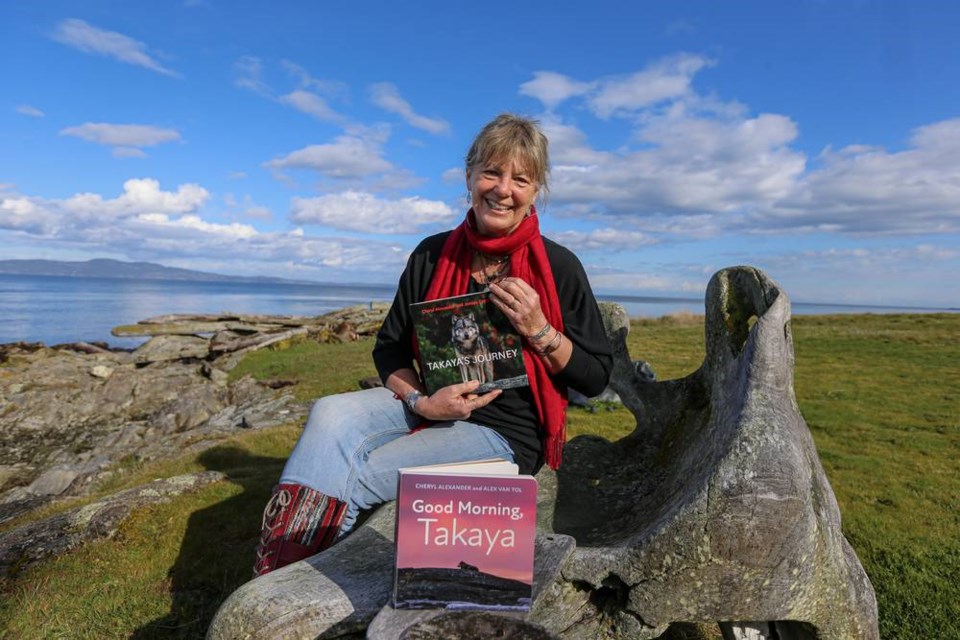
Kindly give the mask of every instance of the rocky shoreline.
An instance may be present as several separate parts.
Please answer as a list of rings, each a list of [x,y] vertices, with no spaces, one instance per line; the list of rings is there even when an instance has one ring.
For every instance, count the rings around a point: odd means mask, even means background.
[[[308,407],[271,385],[247,377],[231,382],[228,374],[245,355],[257,349],[281,347],[303,339],[324,342],[352,341],[375,333],[386,315],[387,303],[354,306],[316,317],[229,314],[161,316],[113,329],[116,336],[151,336],[134,350],[113,349],[102,343],[74,343],[50,346],[39,343],[13,343],[0,345],[0,524],[57,499],[83,495],[117,471],[121,462],[160,459],[207,447],[240,430],[270,426],[302,419]]]

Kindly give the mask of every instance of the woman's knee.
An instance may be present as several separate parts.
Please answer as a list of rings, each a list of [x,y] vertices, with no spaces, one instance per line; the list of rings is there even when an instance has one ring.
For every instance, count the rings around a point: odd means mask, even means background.
[[[402,403],[394,399],[392,393],[380,388],[331,395],[318,399],[310,410],[300,441],[316,445],[335,446],[344,450],[346,456],[358,448],[374,447],[408,430],[409,426],[404,416]]]
[[[341,430],[355,424],[359,416],[358,412],[362,406],[362,401],[355,397],[363,392],[348,392],[323,397],[315,401],[306,420],[305,431],[318,431],[330,434],[335,434]]]
[[[309,429],[327,426],[342,422],[341,417],[343,412],[337,408],[344,403],[338,399],[340,394],[323,397],[315,401],[312,406],[306,421],[306,428]]]

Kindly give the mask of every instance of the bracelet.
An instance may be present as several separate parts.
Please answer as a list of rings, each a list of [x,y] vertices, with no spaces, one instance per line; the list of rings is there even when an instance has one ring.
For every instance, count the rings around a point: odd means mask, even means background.
[[[539,331],[532,335],[526,336],[529,341],[533,342],[537,342],[547,334],[551,328],[549,320]]]
[[[557,350],[562,342],[563,334],[559,331],[557,331],[556,335],[547,346],[542,349],[536,351],[539,356],[544,357],[548,356],[552,353]]]
[[[427,397],[418,390],[414,390],[404,396],[404,401],[407,406],[411,412],[415,414],[417,413],[415,409],[417,402],[422,398]]]

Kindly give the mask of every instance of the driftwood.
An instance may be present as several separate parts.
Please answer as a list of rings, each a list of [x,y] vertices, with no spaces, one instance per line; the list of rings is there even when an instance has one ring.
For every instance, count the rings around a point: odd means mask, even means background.
[[[161,325],[185,322],[213,323],[220,322],[234,322],[250,324],[260,324],[290,326],[302,326],[316,322],[316,318],[312,316],[300,316],[257,314],[239,314],[224,313],[220,314],[170,314],[152,317],[139,321],[139,325]]]
[[[217,367],[223,370],[231,370],[247,353],[279,344],[307,338],[320,342],[348,342],[377,333],[389,307],[384,303],[371,303],[367,305],[356,305],[315,317],[274,315],[225,313],[219,314],[173,314],[151,317],[134,324],[114,327],[111,332],[118,337],[152,337],[133,352],[137,364],[187,359],[216,361]]]
[[[77,342],[75,343],[71,343],[66,347],[71,350],[82,353],[91,354],[98,354],[109,353],[110,349],[100,345],[83,342]]]
[[[304,336],[308,333],[306,328],[301,327],[270,334],[256,334],[252,336],[221,342],[214,340],[213,344],[211,344],[210,351],[215,353],[222,352],[237,352],[241,351],[246,352],[253,348],[260,349],[285,340],[289,340],[299,336]]]
[[[853,550],[842,536],[839,510],[794,397],[789,298],[758,269],[738,267],[716,273],[707,289],[706,357],[698,371],[678,381],[652,382],[640,376],[624,345],[630,321],[618,305],[605,305],[607,332],[617,354],[612,385],[638,422],[632,435],[613,443],[594,437],[578,437],[568,445],[560,473],[541,471],[538,527],[542,535],[563,534],[576,544],[568,553],[538,553],[536,600],[530,613],[521,617],[489,614],[419,613],[413,619],[385,608],[392,581],[392,505],[385,506],[354,534],[324,553],[245,584],[224,603],[209,629],[209,639],[285,637],[344,637],[367,631],[368,638],[463,638],[485,636],[536,638],[657,638],[674,622],[720,622],[725,638],[878,639],[875,593]]]

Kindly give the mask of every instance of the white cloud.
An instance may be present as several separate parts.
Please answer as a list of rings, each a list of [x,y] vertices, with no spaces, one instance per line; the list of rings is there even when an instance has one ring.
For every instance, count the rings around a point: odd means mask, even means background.
[[[249,243],[248,249],[252,259],[264,260],[271,264],[287,264],[305,277],[321,278],[331,282],[331,272],[348,281],[356,281],[359,274],[372,274],[380,281],[395,281],[405,264],[407,253],[400,247],[394,244],[377,242],[368,239],[326,238],[292,232],[283,234],[265,234],[256,241]]]
[[[16,196],[0,197],[0,229],[4,229],[16,231],[22,231],[38,235],[46,235],[52,233],[56,228],[57,216],[50,213],[29,198]]]
[[[245,208],[242,213],[245,217],[258,220],[268,221],[273,219],[273,214],[270,209],[264,206],[255,205]]]
[[[539,99],[548,109],[552,109],[561,103],[575,97],[583,98],[587,107],[597,116],[605,119],[615,115],[632,115],[639,111],[667,101],[677,100],[693,95],[692,84],[693,78],[701,69],[714,65],[713,61],[702,56],[690,54],[679,54],[658,60],[640,71],[624,76],[603,77],[592,81],[577,81],[554,71],[536,71],[533,79],[520,86],[519,93]]]
[[[342,95],[348,93],[344,83],[316,79],[304,68],[292,62],[284,60],[280,63],[286,71],[297,78],[299,87],[282,95],[276,95],[274,91],[263,79],[264,66],[260,58],[252,56],[243,56],[234,63],[235,85],[292,108],[321,121],[336,124],[348,129],[352,126],[350,119],[332,108],[326,99],[316,92],[332,95]]]
[[[137,220],[147,226],[158,227],[150,233],[167,236],[190,236],[195,232],[216,236],[227,239],[248,239],[258,235],[257,230],[253,226],[236,223],[226,224],[210,223],[195,215],[184,215],[176,219],[164,213],[142,213],[137,216]]]
[[[609,213],[648,217],[660,214],[697,215],[708,213],[736,214],[770,204],[788,194],[805,167],[804,155],[789,149],[788,144],[797,134],[792,122],[781,116],[762,115],[755,118],[729,122],[704,118],[654,118],[636,134],[643,144],[637,149],[620,149],[615,152],[597,151],[587,146],[585,137],[572,127],[552,127],[561,131],[558,158],[570,164],[556,164],[552,173],[551,200],[561,204],[600,205]]]
[[[45,113],[41,110],[31,105],[25,104],[21,104],[16,107],[16,112],[22,115],[24,115],[37,118],[41,118],[45,116]]]
[[[543,126],[552,144],[551,201],[560,217],[575,217],[659,236],[701,238],[729,233],[784,234],[813,231],[855,234],[931,234],[960,232],[960,118],[918,127],[904,150],[890,151],[869,145],[854,145],[838,150],[827,149],[814,160],[794,148],[800,128],[789,116],[772,113],[750,114],[747,106],[697,94],[692,84],[695,75],[714,62],[700,56],[682,55],[664,59],[628,76],[574,83],[558,73],[538,72],[539,84],[526,83],[520,89],[541,99],[548,107],[562,100],[574,101],[572,109],[587,107],[598,117],[625,116],[632,131],[606,150],[593,146],[584,131],[550,111],[543,116]]]
[[[690,95],[693,76],[702,69],[713,64],[711,60],[698,55],[681,54],[660,60],[641,71],[622,78],[611,78],[601,79],[597,84],[597,91],[588,98],[588,104],[598,117],[605,118],[625,112],[633,112],[667,100],[672,100]]]
[[[572,97],[584,95],[594,88],[595,83],[574,81],[564,74],[548,71],[535,71],[533,79],[520,85],[519,93],[537,99],[543,103],[547,109],[552,109]]]
[[[336,123],[345,123],[346,119],[341,115],[328,106],[325,100],[313,93],[303,90],[297,90],[277,98],[280,102],[319,120]]]
[[[60,239],[70,239],[83,234],[94,236],[124,220],[146,212],[167,211],[175,212],[192,211],[206,198],[206,192],[195,185],[183,185],[177,193],[161,192],[155,180],[128,180],[124,186],[124,194],[114,199],[105,199],[98,194],[80,193],[63,200],[47,200],[35,197],[15,196],[4,198],[0,204],[0,228],[25,231],[39,235],[53,235]]]
[[[344,96],[348,94],[348,88],[345,83],[338,81],[320,79],[313,77],[307,69],[291,61],[283,60],[280,65],[290,74],[296,77],[300,88],[305,89],[311,89],[330,96]]]
[[[549,147],[551,159],[555,170],[586,170],[591,166],[601,164],[609,160],[609,154],[590,147],[586,134],[579,129],[571,125],[566,125],[555,118],[546,118],[542,124],[543,129],[549,140]]]
[[[789,228],[850,233],[895,234],[960,233],[960,118],[931,124],[914,130],[908,149],[895,152],[873,147],[853,146],[836,151],[826,150],[819,159],[821,166],[804,177],[793,191],[779,200],[771,215],[763,216],[756,222],[773,229]]]
[[[630,295],[659,296],[674,300],[681,298],[686,299],[671,305],[674,309],[700,314],[704,312],[703,297],[707,283],[717,268],[709,263],[710,257],[700,254],[690,260],[683,257],[678,260],[671,258],[663,259],[662,256],[654,262],[624,259],[609,263],[583,262],[594,291],[602,295],[610,295],[616,298],[620,294]],[[651,300],[654,310],[661,305]]]
[[[249,238],[212,237],[189,232],[182,237],[152,238],[136,247],[136,255],[154,259],[175,259],[183,265],[215,262],[221,265],[218,270],[241,274],[282,276],[322,280],[327,282],[369,280],[384,282],[396,280],[405,263],[406,254],[399,246],[369,240],[310,236],[300,231],[261,233]]]
[[[425,227],[449,223],[459,214],[442,202],[413,197],[396,200],[383,200],[371,194],[352,191],[311,198],[293,198],[291,220],[299,224],[321,224],[338,229],[370,233],[393,234],[417,234]]]
[[[914,132],[911,141],[915,147],[926,149],[951,158],[960,144],[960,117],[917,128]]]
[[[257,204],[249,194],[245,194],[240,201],[232,193],[226,193],[223,197],[223,201],[229,209],[239,211],[239,215],[245,218],[268,221],[273,219],[273,215],[268,207]]]
[[[124,194],[116,200],[119,207],[128,209],[179,214],[195,211],[201,207],[208,199],[210,194],[207,190],[196,184],[188,184],[180,185],[176,192],[162,191],[159,187],[159,182],[154,179],[131,179],[124,183]]]
[[[551,237],[576,253],[581,251],[600,250],[611,252],[628,251],[637,249],[641,247],[657,243],[656,239],[645,233],[617,228],[604,227],[585,232],[577,231],[570,231],[551,234]]]
[[[0,197],[0,234],[19,247],[27,243],[39,250],[52,250],[63,256],[67,249],[77,255],[108,255],[139,260],[160,260],[185,266],[219,263],[229,272],[280,275],[285,271],[292,275],[331,281],[364,278],[380,282],[395,281],[406,259],[406,251],[396,244],[373,241],[368,238],[334,238],[310,236],[299,229],[288,232],[261,232],[249,223],[211,221],[199,211],[209,199],[209,193],[197,184],[180,185],[175,191],[163,191],[155,179],[136,179],[125,182],[123,194],[110,200],[94,193],[80,193],[63,200],[13,194]],[[428,219],[427,213],[415,206],[417,219]]]
[[[937,306],[942,307],[956,306],[956,278],[952,275],[960,271],[960,251],[957,247],[924,243],[905,243],[898,246],[876,246],[830,247],[822,249],[799,251],[779,251],[749,257],[751,263],[760,266],[779,282],[792,300],[804,302],[836,302],[852,304]]]
[[[674,294],[679,291],[686,292],[703,292],[706,282],[698,283],[682,279],[674,275],[666,276],[662,274],[654,274],[640,269],[619,271],[599,270],[588,268],[589,280],[594,291],[659,291]]]
[[[292,152],[283,157],[266,162],[265,167],[280,170],[293,168],[310,169],[334,178],[359,178],[392,171],[394,166],[384,159],[379,145],[367,139],[349,135],[337,137],[333,143],[312,145]]]
[[[145,177],[145,179],[130,179],[124,182],[122,194],[114,199],[104,199],[99,194],[87,193],[80,193],[63,200],[53,201],[52,210],[58,210],[78,222],[100,221],[109,222],[119,218],[131,217],[143,214],[181,215],[197,211],[210,197],[209,191],[196,184],[181,184],[176,192],[164,191],[160,189],[159,181]]]
[[[271,100],[295,109],[319,120],[337,125],[345,132],[330,142],[310,145],[264,162],[261,166],[273,170],[274,177],[291,187],[298,186],[293,176],[283,172],[299,168],[314,171],[337,182],[335,188],[342,189],[347,187],[375,191],[411,190],[425,180],[403,168],[399,168],[385,158],[384,146],[391,136],[391,125],[381,122],[370,125],[357,122],[335,110],[321,93],[339,97],[347,95],[347,88],[343,83],[315,78],[301,66],[285,60],[281,63],[286,71],[297,78],[299,88],[279,96],[274,96],[270,88],[262,80],[263,65],[257,57],[245,57],[237,61],[234,66],[238,76],[237,85],[256,92]],[[413,112],[412,107],[400,97],[392,85],[384,83],[373,87],[372,94],[382,107],[400,114],[413,126],[437,133],[449,131],[449,124],[443,121],[423,117]],[[333,185],[322,182],[316,186],[324,190],[332,190]]]
[[[259,58],[252,56],[243,56],[234,63],[233,68],[236,77],[234,82],[236,86],[253,92],[262,95],[270,96],[272,92],[269,86],[262,80],[263,66]]]
[[[146,153],[139,148],[131,147],[115,147],[112,151],[112,156],[120,158],[142,158],[146,157]]]
[[[114,147],[113,152],[116,157],[145,157],[145,153],[139,147],[151,146],[181,140],[181,135],[177,130],[149,125],[127,124],[95,123],[88,122],[78,126],[64,128],[60,131],[60,135],[77,137],[90,142]]]
[[[413,127],[435,134],[446,134],[450,132],[450,124],[442,119],[425,117],[415,113],[412,107],[400,94],[396,86],[391,83],[376,83],[370,87],[370,93],[373,103],[386,111],[397,114]]]
[[[446,183],[456,183],[465,184],[465,171],[463,167],[452,167],[442,172],[441,179]]]
[[[960,249],[922,243],[914,245],[905,245],[893,247],[875,247],[829,248],[812,251],[795,252],[787,255],[786,259],[796,261],[815,261],[819,262],[828,260],[849,262],[855,261],[865,268],[870,269],[877,267],[884,263],[888,266],[898,265],[902,268],[915,261],[931,262],[935,263],[960,258]]]
[[[172,77],[179,77],[178,73],[161,65],[148,53],[146,44],[122,34],[97,28],[80,19],[67,19],[60,22],[52,36],[54,40],[84,52],[102,55],[129,64],[142,67]]]

